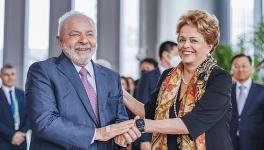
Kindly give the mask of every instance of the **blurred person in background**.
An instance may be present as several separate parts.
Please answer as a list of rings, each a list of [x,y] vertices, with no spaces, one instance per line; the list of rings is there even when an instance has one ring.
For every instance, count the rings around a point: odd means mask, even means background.
[[[251,57],[244,54],[239,54],[234,56],[231,62],[233,70],[233,76],[237,82],[232,86],[231,100],[233,109],[232,110],[232,117],[230,125],[230,132],[234,148],[234,150],[264,150],[264,86],[255,83],[252,79],[253,70],[252,61]]]
[[[143,74],[144,73],[151,71],[157,68],[158,67],[158,63],[155,59],[151,58],[146,58],[140,61],[140,71],[141,75],[140,73],[141,77]]]
[[[98,59],[97,58],[96,63],[107,68],[112,69],[111,63],[107,60],[103,59]]]
[[[128,90],[131,95],[133,95],[135,90],[135,82],[133,78],[131,77],[127,77],[128,85]]]
[[[120,79],[123,90],[124,89],[128,92],[129,92],[128,81],[126,77],[125,76],[121,76]]]
[[[134,82],[135,84],[135,89],[133,94],[134,98],[137,92],[138,84],[138,82],[139,80],[142,76],[145,73],[153,70],[157,68],[158,67],[158,63],[155,59],[151,58],[144,58],[144,59],[140,61],[140,67],[139,65],[140,71],[140,77]]]
[[[16,81],[16,71],[14,67],[12,66],[13,65],[5,64],[1,70],[2,87],[0,89],[0,150],[27,150],[26,133],[30,127],[25,104],[25,100],[24,91],[15,87]]]

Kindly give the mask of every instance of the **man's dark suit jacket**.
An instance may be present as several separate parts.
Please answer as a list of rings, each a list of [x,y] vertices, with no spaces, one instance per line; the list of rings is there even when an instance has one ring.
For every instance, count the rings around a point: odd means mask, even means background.
[[[102,127],[129,119],[124,106],[119,74],[111,70],[96,64],[92,62],[93,66],[97,91],[98,105],[99,114],[100,118],[99,122],[97,121],[91,105],[88,96],[82,83],[80,77],[73,64],[63,53],[58,58],[51,58],[45,61],[35,63],[29,68],[26,86],[26,92],[27,104],[29,112],[29,117],[32,123],[32,138],[30,148],[30,150],[62,150],[66,149],[97,150],[111,150],[117,148],[112,139],[105,142],[94,141],[92,144],[95,128]]]
[[[240,121],[238,121],[239,119],[236,98],[236,85],[234,84],[232,88],[232,105],[233,107],[231,125],[231,131],[230,129],[232,141],[235,148],[235,150],[240,146],[240,150],[264,150],[264,86],[256,84],[252,82],[245,104],[240,117]],[[237,129],[239,129],[239,138],[237,138]]]
[[[26,141],[26,139],[21,145],[17,146],[11,144],[12,138],[16,131],[14,126],[14,121],[10,107],[5,94],[2,88],[0,88],[0,150],[9,150],[13,149],[20,150],[26,150],[27,146]],[[29,128],[29,122],[27,118],[27,113],[26,113],[24,92],[22,90],[15,88],[15,92],[19,107],[20,124],[19,128],[17,131],[20,131],[26,133]]]
[[[138,83],[137,89],[135,97],[136,99],[145,104],[147,103],[150,98],[151,94],[155,88],[157,84],[160,77],[161,73],[159,69],[160,68],[157,68],[149,72],[143,73],[143,74]]]

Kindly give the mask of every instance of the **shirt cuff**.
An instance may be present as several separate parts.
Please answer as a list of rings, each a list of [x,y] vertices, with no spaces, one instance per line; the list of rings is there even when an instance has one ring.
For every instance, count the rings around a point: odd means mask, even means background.
[[[94,131],[94,135],[92,139],[90,144],[93,144],[95,139],[96,133],[96,128]]]

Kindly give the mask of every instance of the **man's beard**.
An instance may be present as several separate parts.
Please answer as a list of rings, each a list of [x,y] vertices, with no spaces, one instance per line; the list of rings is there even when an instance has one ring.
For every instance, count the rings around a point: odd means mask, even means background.
[[[65,55],[75,64],[79,66],[83,66],[87,65],[92,58],[93,54],[95,53],[95,48],[90,48],[90,50],[82,51],[78,51],[74,49],[76,48],[71,48],[67,47],[64,43],[63,49],[62,50]]]

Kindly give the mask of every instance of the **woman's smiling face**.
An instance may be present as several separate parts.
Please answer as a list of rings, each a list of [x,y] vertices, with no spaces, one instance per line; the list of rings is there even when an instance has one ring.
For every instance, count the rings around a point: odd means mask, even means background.
[[[181,27],[178,38],[178,40],[179,55],[180,55],[183,64],[194,64],[195,66],[200,64],[206,59],[208,54],[209,54],[213,47],[213,45],[209,45],[205,40],[203,35],[200,33],[198,31],[196,27],[192,25],[187,24]]]

